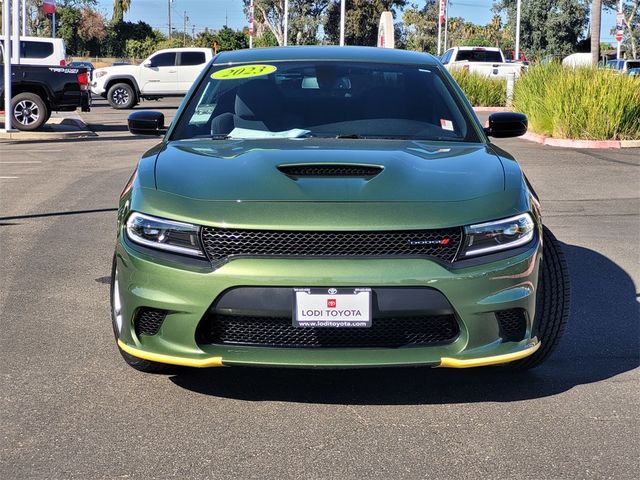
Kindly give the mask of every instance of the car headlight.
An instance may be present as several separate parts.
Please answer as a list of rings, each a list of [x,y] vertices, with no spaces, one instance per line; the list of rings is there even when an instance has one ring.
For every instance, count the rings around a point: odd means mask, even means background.
[[[128,238],[135,243],[149,247],[193,256],[204,257],[199,238],[199,227],[195,225],[191,224],[158,218],[136,212],[134,212],[129,217],[126,224],[126,233]]]
[[[499,251],[513,248],[527,244],[533,239],[535,230],[535,224],[530,214],[527,213],[505,219],[479,224],[471,225],[464,227],[465,238],[461,253],[462,258],[491,253]]]
[[[103,76],[107,75],[107,71],[94,71],[93,76],[94,79],[97,79],[102,77]]]

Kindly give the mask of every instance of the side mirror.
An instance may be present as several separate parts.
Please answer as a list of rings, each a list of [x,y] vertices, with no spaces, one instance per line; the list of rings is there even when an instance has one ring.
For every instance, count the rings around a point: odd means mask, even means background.
[[[127,121],[129,130],[132,134],[141,135],[153,135],[157,136],[166,134],[167,129],[164,125],[164,114],[158,111],[142,110],[130,114]]]
[[[149,68],[153,67],[153,63],[151,61],[147,61],[143,63],[143,66]]]
[[[526,133],[528,126],[528,120],[526,115],[514,112],[499,112],[491,114],[488,121],[489,125],[485,130],[486,135],[498,138],[516,137]]]

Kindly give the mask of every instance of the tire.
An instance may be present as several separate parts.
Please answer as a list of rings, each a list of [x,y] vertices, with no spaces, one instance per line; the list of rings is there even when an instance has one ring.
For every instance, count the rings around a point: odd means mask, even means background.
[[[32,131],[37,129],[43,125],[50,116],[49,110],[43,99],[39,96],[33,93],[21,93],[12,98],[11,106],[12,112],[12,123],[15,128],[22,131]]]
[[[134,107],[137,102],[136,93],[131,85],[127,83],[116,83],[108,89],[107,99],[111,107],[115,109],[130,109]]]
[[[125,362],[134,369],[147,373],[167,374],[177,371],[178,367],[173,365],[154,362],[138,358],[129,354],[121,349],[119,345],[116,343],[118,349]],[[116,317],[119,312],[116,311],[116,304],[119,300],[119,286],[117,283],[118,279],[117,264],[115,254],[113,260],[111,277],[110,294],[111,314],[113,331],[117,342],[119,338],[119,329]]]
[[[543,227],[543,248],[542,261],[538,284],[536,302],[536,312],[532,336],[536,336],[541,343],[540,348],[532,355],[523,359],[505,365],[508,369],[517,370],[526,370],[537,366],[544,362],[553,352],[557,346],[566,328],[568,322],[570,309],[570,284],[567,264],[559,242],[547,227]]]

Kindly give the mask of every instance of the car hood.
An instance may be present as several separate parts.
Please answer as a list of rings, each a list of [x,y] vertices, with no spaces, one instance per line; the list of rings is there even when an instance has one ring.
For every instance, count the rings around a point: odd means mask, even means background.
[[[505,187],[505,174],[500,158],[485,144],[453,143],[387,140],[285,139],[281,140],[188,140],[169,142],[158,154],[155,166],[156,187],[159,191],[199,200],[212,201],[314,202],[456,202],[469,200],[502,192]],[[379,167],[377,174],[361,176],[311,176],[282,173],[290,165],[335,165],[344,166],[363,165]]]

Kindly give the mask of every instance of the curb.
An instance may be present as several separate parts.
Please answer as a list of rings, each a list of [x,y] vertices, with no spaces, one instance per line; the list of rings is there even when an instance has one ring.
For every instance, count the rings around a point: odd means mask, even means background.
[[[500,112],[511,111],[511,109],[507,107],[490,107],[474,106],[473,109],[476,112]]]
[[[640,148],[640,140],[594,140],[572,139],[560,139],[538,134],[532,132],[528,132],[519,138],[544,145],[565,148],[592,149],[609,149],[632,148]]]
[[[0,132],[0,140],[24,141],[43,140],[49,141],[56,140],[62,140],[93,137],[98,135],[90,130],[78,114],[71,112],[58,112],[52,116],[44,126],[49,130]]]

